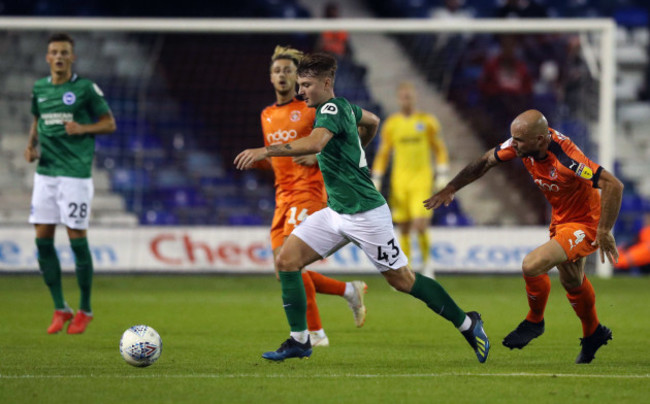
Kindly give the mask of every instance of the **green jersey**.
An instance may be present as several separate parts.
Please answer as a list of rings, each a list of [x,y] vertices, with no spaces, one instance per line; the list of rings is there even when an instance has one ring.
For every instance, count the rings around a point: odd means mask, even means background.
[[[333,136],[317,157],[327,190],[329,207],[338,213],[351,214],[367,211],[383,205],[387,202],[373,184],[359,135],[357,125],[361,118],[362,112],[361,108],[349,103],[345,98],[333,98],[317,107],[314,128],[322,127],[332,132]]]
[[[91,81],[73,74],[69,81],[58,85],[52,84],[51,77],[40,79],[35,83],[32,94],[32,114],[38,118],[37,128],[40,147],[40,157],[36,173],[49,176],[63,176],[81,178],[91,178],[92,161],[94,157],[95,139],[93,134],[77,135],[73,136],[66,134],[64,124],[69,121],[74,121],[81,124],[93,124],[99,116],[107,114],[110,110],[99,87]]]

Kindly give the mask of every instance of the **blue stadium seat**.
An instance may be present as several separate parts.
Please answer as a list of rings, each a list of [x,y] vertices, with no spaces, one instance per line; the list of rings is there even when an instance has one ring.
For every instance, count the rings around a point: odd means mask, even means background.
[[[644,211],[644,200],[642,197],[635,194],[624,194],[622,199],[620,213],[622,214],[626,214],[628,213],[636,215],[641,215]]]
[[[179,221],[177,217],[172,212],[166,211],[146,210],[148,211],[144,211],[140,217],[140,223],[144,225],[178,225]]]
[[[118,191],[147,190],[151,187],[151,180],[148,172],[142,169],[137,169],[117,168],[111,172],[111,182],[113,190]]]
[[[221,177],[225,175],[225,172],[223,168],[223,163],[220,156],[202,151],[191,151],[187,153],[186,166],[189,173],[199,176],[206,177],[212,176]]]
[[[183,207],[198,207],[207,206],[207,201],[200,191],[192,187],[185,186],[180,188],[161,190],[155,192],[154,197],[160,200],[166,208]]]
[[[217,196],[214,200],[214,204],[215,208],[219,209],[226,208],[244,208],[248,206],[246,198],[239,196]]]
[[[170,168],[165,168],[155,172],[155,179],[154,184],[158,189],[163,190],[175,189],[187,186],[191,181],[179,168],[169,167]]]
[[[644,27],[648,27],[648,10],[642,7],[629,6],[616,9],[613,16],[617,24],[629,28]]]
[[[246,214],[244,215],[233,215],[229,216],[228,220],[228,224],[234,226],[260,226],[264,224],[264,220],[261,216],[254,214]]]
[[[164,154],[164,149],[162,143],[159,138],[151,134],[130,134],[127,139],[127,149],[135,153],[152,154],[154,153],[159,154]]]

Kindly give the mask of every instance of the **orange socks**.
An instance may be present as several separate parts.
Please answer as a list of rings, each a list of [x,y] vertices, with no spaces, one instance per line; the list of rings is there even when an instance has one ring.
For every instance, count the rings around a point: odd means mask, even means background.
[[[592,285],[585,275],[583,279],[582,285],[567,291],[567,297],[574,310],[581,321],[583,330],[583,336],[586,337],[592,335],[595,331],[599,323],[596,312],[595,305],[595,293]]]
[[[527,320],[534,323],[540,323],[544,318],[544,312],[550,292],[551,285],[549,275],[547,274],[532,277],[524,276],[528,301],[530,309],[526,319]]]
[[[583,330],[583,336],[587,337],[594,333],[599,323],[596,312],[595,305],[595,293],[592,285],[585,275],[581,286],[567,291],[567,297],[574,310],[581,321]],[[541,322],[544,317],[544,311],[550,291],[551,284],[548,274],[532,277],[524,276],[530,310],[525,320],[536,323]]]
[[[301,273],[304,285],[307,303],[307,307],[306,314],[308,329],[310,331],[316,331],[322,329],[322,325],[318,308],[316,301],[316,291],[315,286],[311,278],[308,274],[308,271],[304,271]]]
[[[336,280],[325,276],[319,273],[312,271],[305,270],[303,273],[303,280],[306,273],[311,279],[315,288],[316,292],[324,294],[336,295],[343,296],[346,288],[346,283],[341,281]]]
[[[316,292],[320,293],[343,296],[346,288],[346,283],[325,276],[316,272],[305,270],[301,273],[305,289],[307,304],[307,312],[306,312],[308,331],[317,331],[322,329],[321,319],[316,301]]]

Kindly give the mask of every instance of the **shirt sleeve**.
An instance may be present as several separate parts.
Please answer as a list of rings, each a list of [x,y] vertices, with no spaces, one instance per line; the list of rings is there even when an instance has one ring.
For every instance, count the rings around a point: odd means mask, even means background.
[[[587,157],[574,142],[567,138],[565,138],[560,143],[561,149],[568,157],[567,163],[561,162],[566,166],[581,180],[590,182],[594,188],[598,188],[598,181],[603,169],[600,165],[594,162]]]
[[[110,111],[110,108],[105,100],[104,95],[102,91],[97,84],[91,82],[88,89],[89,97],[89,104],[92,115],[96,118],[111,112]]]
[[[314,124],[314,128],[321,127],[327,129],[335,135],[342,132],[342,114],[344,113],[335,102],[327,102],[319,107],[318,112],[316,116],[316,120]]]
[[[516,152],[512,145],[512,138],[510,138],[495,148],[494,154],[497,161],[502,162],[510,161],[516,157]]]
[[[353,104],[350,104],[352,108],[356,121],[357,125],[358,124],[362,117],[362,108],[357,105]]]

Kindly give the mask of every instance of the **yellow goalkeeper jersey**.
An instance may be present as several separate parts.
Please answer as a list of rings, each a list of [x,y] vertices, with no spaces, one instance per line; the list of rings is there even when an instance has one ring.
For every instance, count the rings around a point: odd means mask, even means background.
[[[391,176],[391,188],[398,188],[402,185],[423,181],[433,181],[433,171],[432,150],[435,157],[435,165],[448,165],[448,153],[440,134],[440,124],[434,116],[421,112],[416,112],[408,116],[398,113],[391,115],[385,122],[382,128],[380,145],[373,164],[373,174],[382,176],[386,169],[391,151],[393,151],[393,158]],[[426,183],[420,183],[421,187],[426,187]]]

